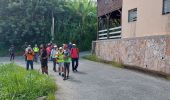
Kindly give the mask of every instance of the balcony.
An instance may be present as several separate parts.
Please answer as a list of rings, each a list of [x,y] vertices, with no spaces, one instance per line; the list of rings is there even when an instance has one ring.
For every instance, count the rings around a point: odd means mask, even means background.
[[[98,31],[98,40],[112,39],[117,39],[121,38],[121,34],[122,30],[121,32],[121,26],[117,27],[111,28],[107,30],[108,29]]]

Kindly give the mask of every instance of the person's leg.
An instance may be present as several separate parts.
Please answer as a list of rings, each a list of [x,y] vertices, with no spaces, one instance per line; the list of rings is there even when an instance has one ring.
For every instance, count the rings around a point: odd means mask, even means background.
[[[42,74],[44,74],[44,66],[41,66]]]
[[[61,65],[62,71],[62,77],[64,77],[64,68],[65,70],[64,66],[64,62],[62,62],[62,67]]]
[[[69,71],[70,63],[67,63],[67,66],[66,71],[67,75],[66,76],[68,80],[69,77]]]
[[[13,61],[15,58],[15,54],[13,54]]]
[[[48,76],[48,66],[46,64],[45,68],[45,72]]]
[[[60,63],[59,61],[58,66],[59,75],[61,75],[61,61]]]
[[[73,57],[72,59],[72,71],[74,71],[75,70],[74,59]]]
[[[53,58],[53,71],[56,72],[56,60],[57,59]]]
[[[26,67],[27,70],[29,70],[29,62],[30,64],[29,60],[27,60]]]
[[[48,60],[45,60],[45,72],[48,76]]]
[[[64,75],[63,80],[66,80],[66,69],[67,65],[68,64],[64,63]]]
[[[31,69],[33,70],[33,60],[30,60]]]
[[[75,69],[77,72],[78,64],[78,58],[76,58],[75,61],[76,62]]]
[[[36,53],[36,59],[35,59],[37,63],[38,61],[38,53]]]

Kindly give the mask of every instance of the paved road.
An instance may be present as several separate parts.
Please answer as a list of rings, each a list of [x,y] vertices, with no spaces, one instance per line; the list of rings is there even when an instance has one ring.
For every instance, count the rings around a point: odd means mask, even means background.
[[[98,63],[82,59],[80,61],[79,72],[75,73],[71,72],[70,75],[70,79],[66,81],[63,81],[61,77],[56,72],[55,74],[52,70],[52,66],[51,62],[49,63],[50,75],[52,75],[56,80],[57,85],[58,83],[59,88],[57,93],[56,94],[57,100],[170,100],[170,81],[167,81],[161,78],[159,78],[132,71],[125,69],[115,68],[109,65],[105,64]],[[16,61],[14,61],[20,65],[25,65],[24,58],[18,57]],[[6,62],[8,58],[0,58],[0,62]],[[35,64],[36,69],[40,69],[40,65],[39,64]]]

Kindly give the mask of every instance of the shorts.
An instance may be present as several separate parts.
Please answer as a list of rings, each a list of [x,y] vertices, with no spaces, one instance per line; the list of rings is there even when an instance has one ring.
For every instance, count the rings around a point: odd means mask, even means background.
[[[67,69],[69,69],[70,65],[70,63],[69,62],[65,62],[64,64],[64,68]]]
[[[48,66],[47,62],[48,64],[48,61],[46,60],[42,60],[41,63],[41,67],[43,68]]]
[[[64,62],[58,62],[58,66],[60,67],[64,67]]]

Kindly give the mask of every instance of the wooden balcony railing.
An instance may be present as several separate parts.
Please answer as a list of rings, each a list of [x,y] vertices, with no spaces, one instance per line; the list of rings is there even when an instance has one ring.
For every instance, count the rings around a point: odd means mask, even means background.
[[[117,27],[111,28],[108,30],[107,29],[98,31],[98,38],[99,40],[110,39],[116,39],[121,38],[121,34],[122,30],[121,32],[121,26]]]

